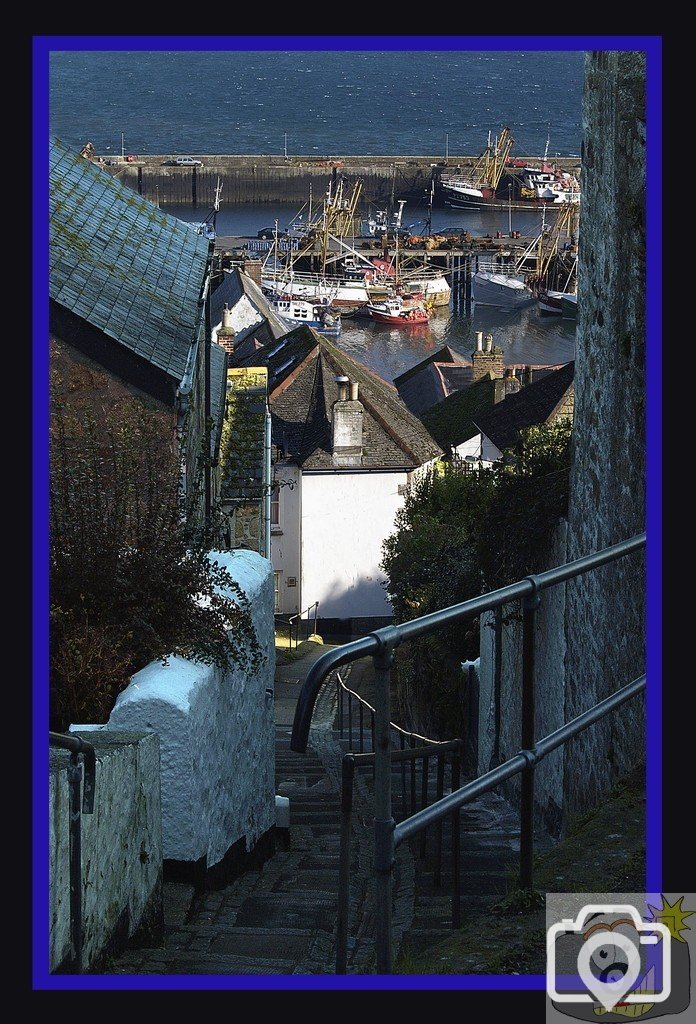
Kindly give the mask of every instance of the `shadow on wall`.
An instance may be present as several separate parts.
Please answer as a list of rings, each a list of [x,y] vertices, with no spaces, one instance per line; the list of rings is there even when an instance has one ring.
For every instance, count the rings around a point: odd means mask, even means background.
[[[358,638],[393,622],[393,617],[384,588],[378,580],[359,580],[353,585],[333,588],[327,596],[320,600],[317,623],[318,633],[328,642],[345,643],[351,639]],[[377,608],[375,590],[379,590],[380,602],[384,610],[382,614],[376,614]],[[355,614],[341,614],[341,607],[348,607],[355,610]]]

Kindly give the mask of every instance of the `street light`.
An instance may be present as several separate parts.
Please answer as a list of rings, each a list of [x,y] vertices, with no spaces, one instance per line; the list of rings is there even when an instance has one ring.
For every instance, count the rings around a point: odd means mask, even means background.
[[[446,133],[446,140],[445,157],[446,162],[448,159],[448,143],[449,135],[450,134]]]
[[[508,182],[508,233],[510,237],[512,236],[511,219],[511,202],[512,186],[512,182]]]

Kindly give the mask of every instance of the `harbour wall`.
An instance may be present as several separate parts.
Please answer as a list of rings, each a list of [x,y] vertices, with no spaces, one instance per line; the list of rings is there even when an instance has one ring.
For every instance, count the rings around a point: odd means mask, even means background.
[[[288,202],[302,204],[309,198],[310,184],[315,202],[321,202],[333,173],[363,179],[363,195],[368,201],[378,204],[387,202],[392,196],[409,200],[424,199],[433,176],[445,171],[450,173],[471,168],[478,158],[473,156],[451,156],[447,162],[435,156],[411,156],[291,157],[260,155],[233,156],[229,155],[196,155],[203,166],[173,166],[167,163],[175,158],[170,155],[151,155],[130,161],[104,157],[95,159],[108,172],[149,200],[162,205],[194,205],[209,209],[213,204],[218,177],[222,184],[221,204],[226,205],[249,203],[258,204]],[[556,164],[563,170],[577,170],[578,158],[556,158]],[[541,157],[528,157],[530,163],[537,164]]]

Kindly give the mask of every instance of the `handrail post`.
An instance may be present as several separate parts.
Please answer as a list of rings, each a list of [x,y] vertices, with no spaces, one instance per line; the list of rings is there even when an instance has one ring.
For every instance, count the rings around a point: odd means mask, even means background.
[[[67,771],[69,790],[69,806],[70,810],[69,829],[70,893],[70,925],[71,959],[76,973],[81,974],[83,965],[82,882],[81,822],[80,792],[81,788],[82,770],[77,750],[70,753]]]
[[[347,754],[342,758],[341,775],[341,815],[340,838],[339,875],[337,917],[336,958],[336,974],[347,974],[347,961],[349,914],[350,847],[351,843],[351,828],[353,789],[355,762],[352,755]]]
[[[394,820],[392,814],[391,786],[390,701],[391,668],[394,660],[394,640],[380,640],[380,649],[373,657],[376,688],[375,810],[374,829],[375,846],[374,851],[376,935],[376,968],[378,974],[390,974],[392,967],[392,872],[394,860]]]
[[[541,601],[539,586],[535,576],[526,577],[533,584],[533,589],[523,599],[522,676],[522,702],[521,745],[523,750],[530,750],[534,747],[535,725],[535,629],[536,613]],[[533,884],[534,824],[534,799],[535,765],[531,760],[522,773],[520,809],[520,858],[519,865],[520,885],[521,889],[531,889]]]

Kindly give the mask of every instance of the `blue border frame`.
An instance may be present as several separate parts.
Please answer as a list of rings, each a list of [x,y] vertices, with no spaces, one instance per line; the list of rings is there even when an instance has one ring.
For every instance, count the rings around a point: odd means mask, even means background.
[[[33,350],[33,525],[32,529],[34,754],[33,769],[33,988],[50,990],[255,989],[272,990],[401,989],[545,991],[545,976],[453,975],[259,976],[237,975],[53,975],[49,974],[48,899],[47,732],[48,718],[48,344],[48,213],[49,55],[53,50],[308,50],[603,50],[642,50],[646,52],[647,192],[646,326],[647,442],[648,487],[647,492],[647,675],[647,891],[661,891],[662,870],[662,700],[661,655],[662,417],[661,394],[662,369],[661,334],[662,286],[661,154],[662,36],[262,36],[34,36],[33,41]]]

